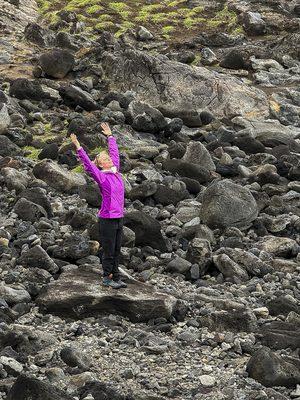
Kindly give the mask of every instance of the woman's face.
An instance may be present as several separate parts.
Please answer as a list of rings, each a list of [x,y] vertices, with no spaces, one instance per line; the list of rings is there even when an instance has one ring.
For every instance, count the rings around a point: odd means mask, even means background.
[[[105,152],[100,152],[97,156],[95,160],[95,164],[99,167],[104,169],[108,169],[112,167],[113,165],[113,163],[110,156]]]

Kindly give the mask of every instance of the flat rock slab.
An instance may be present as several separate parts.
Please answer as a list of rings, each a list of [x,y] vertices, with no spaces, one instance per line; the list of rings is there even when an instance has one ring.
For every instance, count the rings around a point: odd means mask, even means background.
[[[131,278],[126,278],[127,288],[118,290],[102,286],[102,278],[99,271],[79,269],[74,271],[67,271],[61,274],[58,280],[50,283],[39,296],[36,301],[42,311],[57,315],[79,319],[89,316],[98,316],[107,313],[117,314],[128,317],[131,321],[138,322],[147,321],[151,319],[161,317],[168,318],[175,312],[177,304],[177,298],[163,293],[156,292],[152,286],[142,283]]]

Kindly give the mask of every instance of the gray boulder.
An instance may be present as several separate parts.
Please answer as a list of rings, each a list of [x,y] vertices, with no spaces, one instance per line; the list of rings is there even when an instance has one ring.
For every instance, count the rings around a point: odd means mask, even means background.
[[[24,252],[18,260],[19,263],[26,266],[31,267],[44,269],[50,273],[54,273],[58,272],[59,268],[47,253],[40,245],[36,245],[28,250],[29,251]]]
[[[91,95],[86,91],[76,86],[70,84],[68,85],[64,85],[60,86],[59,91],[60,96],[62,97],[65,103],[69,106],[74,107],[79,106],[88,111],[91,111],[96,110],[100,107],[98,105]]]
[[[63,272],[57,280],[49,284],[45,291],[38,296],[37,303],[43,311],[63,316],[70,317],[77,319],[89,316],[99,316],[103,314],[120,314],[129,318],[133,321],[148,321],[149,319],[161,317],[168,318],[175,312],[177,301],[173,296],[157,292],[151,285],[147,285],[135,280],[127,278],[128,287],[117,292],[112,293],[111,289],[99,284],[101,277],[98,271],[90,271],[86,269]]]
[[[268,115],[269,104],[266,95],[261,91],[242,83],[239,79],[232,77],[226,77],[222,74],[207,69],[203,67],[197,67],[170,60],[166,55],[155,56],[133,49],[126,49],[113,52],[106,51],[102,58],[102,66],[107,77],[108,75],[110,89],[119,91],[132,90],[136,91],[136,99],[140,101],[145,102],[158,109],[167,117],[180,117],[186,125],[191,113],[196,113],[200,110],[206,109],[214,114],[218,118],[231,118],[237,115],[244,115],[255,110],[258,116]]]
[[[20,198],[17,202],[14,207],[14,211],[18,216],[20,218],[25,221],[35,222],[39,220],[42,217],[47,217],[47,213],[44,209],[44,208],[39,205],[32,202],[24,198]]]
[[[71,172],[63,168],[56,163],[51,160],[46,159],[35,165],[33,169],[33,173],[37,178],[42,180],[46,182],[50,186],[61,192],[71,193],[77,190],[78,187],[86,184],[85,178],[82,174]]]
[[[249,226],[253,220],[258,216],[258,206],[253,196],[249,190],[227,179],[212,183],[204,192],[202,200],[201,215],[203,221],[211,228],[225,228],[231,226],[233,226],[241,228]]]
[[[7,137],[2,135],[0,135],[0,156],[4,157],[8,156],[12,156],[16,155],[20,153],[20,148],[15,144]]]
[[[262,17],[260,13],[256,12],[250,12],[250,11],[245,13],[243,17],[244,27],[245,31],[249,34],[254,35],[261,35],[265,33],[266,33],[266,24]]]
[[[30,177],[23,171],[18,171],[17,169],[8,167],[5,167],[1,169],[1,173],[9,190],[16,190],[17,193],[25,189],[30,181]]]
[[[138,101],[133,101],[129,104],[128,111],[131,116],[133,120],[132,126],[135,130],[145,132],[153,133],[157,133],[163,130],[167,126],[167,122],[164,117],[160,111],[152,107],[148,104],[144,102]]]

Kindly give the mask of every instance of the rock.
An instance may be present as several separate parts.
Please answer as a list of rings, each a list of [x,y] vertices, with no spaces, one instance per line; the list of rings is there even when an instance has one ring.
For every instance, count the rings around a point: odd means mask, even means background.
[[[26,99],[39,101],[45,99],[50,99],[51,95],[43,90],[41,85],[37,81],[33,80],[29,80],[25,78],[18,78],[11,83],[9,92],[10,96],[15,97],[21,100]]]
[[[42,217],[47,217],[47,212],[41,206],[30,201],[24,198],[20,198],[16,203],[14,207],[14,211],[18,216],[20,218],[25,221],[29,221],[33,222],[37,221]]]
[[[181,188],[173,188],[169,186],[165,185],[157,185],[157,189],[153,196],[155,202],[164,205],[164,206],[172,204],[176,206],[178,202],[190,196],[189,195],[189,194],[185,189]]]
[[[133,101],[129,104],[128,111],[133,121],[132,126],[137,131],[153,133],[158,133],[163,130],[168,125],[164,117],[160,111],[152,107],[148,104],[144,102],[138,101]]]
[[[216,64],[218,61],[218,60],[215,54],[210,48],[206,47],[203,47],[200,53],[201,57],[201,62],[204,66]]]
[[[21,257],[19,258],[18,262],[29,267],[39,268],[44,269],[52,274],[58,272],[59,268],[47,253],[40,245],[36,245],[28,250],[28,251],[22,253]]]
[[[258,216],[258,208],[255,199],[249,190],[227,179],[212,183],[204,192],[202,200],[201,215],[203,221],[211,228],[225,228],[229,226],[244,227],[249,226],[253,220]]]
[[[62,98],[63,98],[65,103],[69,106],[74,107],[79,106],[88,111],[91,111],[96,110],[100,107],[98,105],[91,95],[87,92],[78,87],[71,84],[68,85],[66,84],[59,86],[59,93]]]
[[[202,67],[196,67],[170,60],[167,56],[160,55],[156,57],[133,49],[127,49],[103,54],[102,66],[106,75],[110,77],[110,88],[121,91],[133,89],[136,93],[136,100],[145,102],[160,110],[164,115],[171,118],[180,117],[187,126],[186,114],[197,113],[199,109],[206,109],[214,114],[217,119],[225,116],[229,119],[237,115],[243,115],[254,110],[257,115],[267,115],[268,103],[265,94],[258,90],[247,86],[236,78],[228,77]]]
[[[234,143],[239,149],[243,150],[247,154],[265,153],[265,147],[261,142],[254,138],[250,136],[241,136],[243,137],[239,137],[235,138]]]
[[[295,350],[300,347],[300,325],[295,325],[295,324],[282,321],[272,321],[266,323],[262,326],[260,328],[256,334],[257,337],[263,345],[275,350],[290,348],[290,349]]]
[[[185,161],[174,159],[170,159],[172,160],[167,160],[163,162],[163,168],[168,171],[174,174],[177,173],[179,176],[191,178],[196,180],[200,183],[205,183],[211,180],[210,172],[205,168]]]
[[[207,169],[209,171],[215,171],[216,168],[214,163],[208,151],[205,147],[201,142],[191,141],[187,146],[186,151],[182,159],[187,162],[192,164],[196,164]]]
[[[50,385],[49,383],[43,382],[37,379],[24,375],[20,375],[15,382],[11,388],[8,394],[7,400],[38,400],[42,398],[45,400],[73,400],[73,397],[67,394],[55,386]]]
[[[71,172],[63,168],[56,163],[50,160],[44,160],[34,166],[33,170],[33,174],[38,178],[46,182],[50,186],[54,188],[59,191],[67,193],[72,193],[77,190],[78,187],[86,184],[84,176],[78,173]]]
[[[11,121],[8,112],[6,104],[4,104],[0,102],[0,134],[1,134],[5,133],[10,124]]]
[[[141,25],[137,31],[137,39],[140,41],[148,41],[154,39],[154,37],[152,33],[144,27],[142,26]]]
[[[281,314],[286,315],[293,311],[297,313],[300,313],[300,306],[295,299],[292,298],[292,299],[287,296],[282,295],[266,303],[266,307],[268,308],[271,315],[276,315],[274,316]]]
[[[42,188],[38,187],[29,187],[31,188],[24,189],[19,195],[20,198],[28,199],[27,200],[39,205],[46,211],[48,216],[51,217],[52,215],[52,210],[50,201],[46,190]]]
[[[74,348],[70,347],[64,347],[60,352],[60,356],[63,361],[69,366],[73,368],[77,367],[83,370],[88,370],[90,365],[90,362],[87,357],[83,355],[80,351]]]
[[[128,287],[117,292],[112,293],[110,289],[99,284],[100,276],[98,272],[90,271],[83,269],[79,270],[63,272],[57,280],[49,284],[45,291],[37,297],[37,303],[44,311],[63,316],[75,318],[84,318],[87,316],[99,316],[106,313],[113,314],[120,314],[129,318],[133,321],[148,321],[149,319],[161,317],[168,318],[175,312],[176,300],[174,297],[156,292],[153,287],[131,279],[127,281]]]
[[[2,283],[1,285],[0,283],[0,298],[4,299],[9,305],[13,305],[19,303],[25,302],[29,302],[31,301],[31,297],[27,291],[23,289],[16,289],[12,287],[8,286],[7,286]]]
[[[294,387],[298,383],[300,383],[300,376],[299,361],[297,362],[290,358],[286,360],[276,354],[266,347],[262,347],[251,357],[247,365],[246,369],[250,377],[268,387],[277,386],[284,386],[290,388]]]
[[[180,257],[177,257],[168,263],[166,267],[167,271],[183,274],[184,274],[190,270],[192,264],[188,261]]]
[[[7,373],[14,376],[18,376],[23,370],[23,368],[22,364],[17,361],[13,358],[4,356],[0,356],[0,362],[3,366]]]
[[[53,249],[53,257],[64,259],[76,260],[85,257],[89,255],[91,250],[89,240],[83,235],[74,234],[65,238],[61,244]]]
[[[26,173],[22,171],[18,171],[17,169],[8,167],[5,167],[1,169],[1,173],[4,178],[5,182],[7,186],[8,190],[14,190],[18,193],[26,188],[30,180],[30,178]]]
[[[243,20],[244,24],[243,25],[246,32],[251,35],[262,35],[267,32],[266,31],[266,24],[265,22],[262,18],[261,14],[257,12],[249,12],[251,11],[244,13]]]
[[[213,261],[216,266],[220,272],[224,275],[225,278],[229,278],[231,282],[238,283],[236,284],[249,280],[249,276],[245,270],[238,265],[238,264],[225,254],[222,254],[218,255],[214,255],[213,257]]]
[[[41,46],[50,46],[52,45],[54,40],[54,36],[53,32],[47,29],[42,28],[41,26],[35,23],[34,23],[29,22],[25,28],[24,33],[25,38],[29,41],[37,44]]]
[[[268,235],[263,238],[257,245],[257,247],[263,250],[276,256],[284,257],[289,258],[295,256],[299,253],[300,248],[296,241],[292,239],[286,237],[272,236]]]
[[[60,49],[52,49],[42,54],[39,58],[39,63],[43,71],[48,75],[52,77],[61,79],[65,77],[69,71],[71,71],[74,65],[75,61],[74,57],[69,51]]]
[[[38,156],[38,157],[40,160],[48,158],[49,159],[56,160],[58,156],[59,147],[58,146],[56,143],[50,143],[52,144],[47,144],[41,151]]]
[[[211,248],[209,243],[207,240],[198,238],[194,238],[191,242],[190,240],[187,250],[186,256],[186,260],[190,261],[193,264],[197,264],[199,267],[199,271],[200,275],[204,275],[209,266],[209,265],[211,261]]]
[[[224,57],[221,61],[220,64],[221,67],[231,69],[238,69],[236,70],[243,69],[247,69],[248,67],[246,62],[242,53],[236,50],[230,50]]]
[[[157,191],[157,184],[154,182],[148,181],[146,181],[141,184],[134,187],[128,192],[127,197],[133,201],[137,199],[141,200],[151,196]]]
[[[238,310],[234,309],[230,311],[221,310],[223,311],[215,311],[211,312],[206,316],[201,316],[200,319],[202,326],[206,326],[211,330],[220,332],[224,331],[243,332],[252,332],[256,330],[257,324],[257,320],[255,316],[252,311],[248,310]]]
[[[216,251],[215,251],[214,255],[225,254],[243,269],[251,276],[257,276],[261,277],[273,271],[272,267],[267,264],[258,257],[251,253],[251,252],[236,248],[222,247]]]
[[[161,233],[161,227],[158,221],[146,214],[140,211],[133,211],[126,214],[124,218],[124,225],[131,229],[135,233],[137,246],[150,246],[163,252],[165,252],[167,249],[165,241]]]
[[[83,399],[89,400],[89,395],[91,395],[93,400],[106,400],[110,399],[117,400],[133,400],[131,396],[127,396],[121,392],[117,386],[113,383],[108,383],[96,381],[88,382],[83,386],[79,389],[80,397]],[[162,400],[161,398],[153,397],[149,397],[147,394],[147,398],[142,396],[142,397],[136,400]]]
[[[215,385],[216,381],[214,377],[209,375],[200,375],[199,377],[199,381],[202,386],[207,387],[211,387]]]
[[[20,148],[11,141],[8,137],[1,135],[0,136],[0,156],[4,157],[8,156],[12,156],[16,155],[20,153]]]

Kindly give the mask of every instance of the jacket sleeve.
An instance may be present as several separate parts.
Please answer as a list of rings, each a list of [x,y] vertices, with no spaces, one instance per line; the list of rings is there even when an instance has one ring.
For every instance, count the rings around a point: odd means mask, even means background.
[[[97,167],[90,159],[88,155],[82,147],[76,151],[79,158],[84,167],[85,171],[91,175],[95,181],[101,184],[103,180],[103,177],[101,172]]]
[[[120,167],[120,162],[119,151],[117,143],[115,137],[113,137],[112,135],[108,137],[108,151],[113,163],[117,168],[118,171]]]

